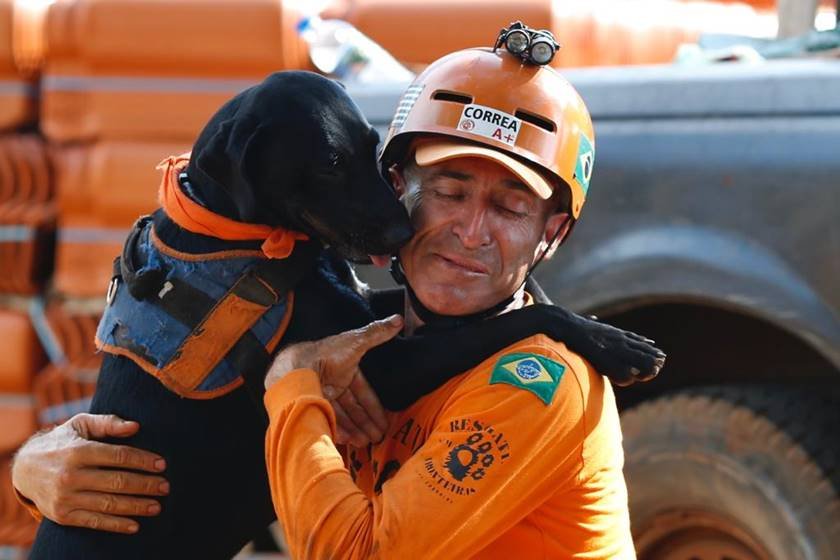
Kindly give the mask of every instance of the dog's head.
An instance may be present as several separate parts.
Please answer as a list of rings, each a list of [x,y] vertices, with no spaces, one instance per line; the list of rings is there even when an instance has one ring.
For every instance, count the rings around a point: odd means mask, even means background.
[[[337,249],[348,258],[363,262],[367,256],[392,253],[409,239],[413,232],[406,211],[380,173],[375,159],[379,137],[339,83],[310,72],[292,71],[272,74],[260,84],[241,93],[226,104],[211,118],[195,144],[187,173],[200,198],[211,210],[241,221],[284,227],[305,233]]]

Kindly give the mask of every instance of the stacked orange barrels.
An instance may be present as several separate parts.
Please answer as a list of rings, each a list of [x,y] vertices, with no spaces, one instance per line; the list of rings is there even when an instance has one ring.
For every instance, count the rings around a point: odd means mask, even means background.
[[[10,0],[2,0],[0,4],[0,271],[0,293],[30,295],[39,292],[49,272],[51,239],[55,225],[51,173],[43,143],[37,135],[32,133],[36,117],[36,76],[33,68],[23,55],[30,51],[27,41],[33,34],[18,30],[34,22],[22,16]]]
[[[35,130],[37,111],[37,20],[32,9],[18,9],[11,0],[0,0],[0,558],[24,558],[25,547],[33,537],[37,524],[17,502],[8,483],[12,453],[38,426],[33,387],[35,373],[45,365],[46,359],[28,315],[27,307],[33,296],[42,289],[51,265],[51,248],[55,225],[55,212],[50,168],[44,143]]]
[[[133,220],[156,207],[159,174],[155,165],[168,155],[187,152],[204,122],[229,98],[277,69],[306,67],[307,54],[295,29],[299,17],[277,0],[195,0],[187,3],[158,0],[60,0],[49,8],[46,24],[48,46],[42,80],[41,128],[55,149],[59,213],[56,255],[55,288],[59,293],[74,297],[101,297],[111,275],[111,265]]]
[[[32,396],[34,373],[44,366],[46,359],[40,346],[25,309],[10,307],[7,302],[0,311],[0,353],[3,357],[0,373],[0,458],[0,558],[25,558],[25,549],[34,537],[37,524],[31,516],[18,502],[9,481],[10,465],[14,450],[37,429],[36,404]]]
[[[742,2],[677,1],[673,0],[589,0],[585,2],[569,0],[335,0],[322,12],[322,17],[342,19],[351,23],[390,52],[400,61],[417,70],[434,60],[454,50],[486,45],[501,28],[518,19],[532,27],[551,30],[562,47],[552,64],[559,67],[654,64],[672,62],[681,44],[695,42],[701,32],[748,33],[767,28],[767,15]],[[753,0],[763,9],[775,0]]]

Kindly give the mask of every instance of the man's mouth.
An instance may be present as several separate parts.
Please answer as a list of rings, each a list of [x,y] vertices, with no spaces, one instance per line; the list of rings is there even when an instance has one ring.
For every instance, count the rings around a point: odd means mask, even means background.
[[[489,268],[481,262],[465,258],[455,254],[449,253],[435,253],[435,255],[447,263],[452,266],[473,274],[480,274],[484,275],[489,274]]]

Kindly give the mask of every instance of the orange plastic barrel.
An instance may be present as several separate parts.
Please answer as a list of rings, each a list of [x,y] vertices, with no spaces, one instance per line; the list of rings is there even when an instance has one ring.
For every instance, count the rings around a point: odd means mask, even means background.
[[[91,347],[86,357],[77,362],[58,365],[51,364],[38,374],[33,390],[35,394],[35,412],[39,428],[49,427],[66,421],[76,414],[89,411],[92,397],[95,391],[97,377],[103,354],[97,354],[92,346],[93,338],[90,338]]]
[[[124,141],[103,141],[96,144],[55,148],[53,157],[57,181],[59,215],[54,282],[55,289],[64,295],[80,297],[104,296],[112,271],[112,260],[118,255],[130,227],[137,218],[158,208],[157,194],[162,173],[155,168],[159,162],[170,155],[182,153],[189,150],[190,143],[151,143]]]
[[[0,432],[0,453],[7,453],[16,449],[30,436],[38,429],[35,402],[32,396],[28,394],[10,394],[0,393],[0,425],[4,427]]]
[[[0,234],[0,270],[5,271],[0,277],[0,292],[30,295],[38,292],[42,287],[51,268],[52,252],[52,237],[55,226],[55,210],[50,167],[43,142],[38,136],[18,134],[0,137]]]
[[[755,8],[765,10],[775,10],[777,6],[777,0],[716,0],[722,3],[733,3],[746,4]],[[819,4],[820,6],[829,8],[836,7],[836,0],[819,0]],[[692,0],[684,0],[687,1],[694,1]]]
[[[47,50],[42,88],[42,129],[52,140],[145,139],[164,141],[192,140],[209,117],[223,102],[273,71],[309,67],[307,49],[296,29],[300,16],[280,0],[195,0],[176,2],[169,0],[60,0],[50,6],[46,20]]]
[[[37,77],[43,63],[45,48],[45,19],[49,1],[15,0],[13,10],[12,48],[16,66],[22,75],[29,77]]]
[[[259,78],[247,79],[173,79],[146,77],[92,77],[76,84],[71,77],[51,75],[44,79],[42,107],[43,113],[41,128],[51,141],[94,141],[100,139],[166,141],[193,141],[204,125],[219,107],[239,92],[259,82]]]
[[[38,423],[41,428],[63,422],[78,413],[88,411],[102,359],[102,355],[96,352],[94,341],[95,331],[99,321],[99,313],[90,310],[91,305],[81,305],[77,299],[51,300],[42,311],[43,323],[55,342],[55,353],[59,359],[49,364],[35,376],[33,391]]]
[[[340,0],[323,12],[321,18],[345,19],[369,37],[381,45],[399,60],[411,65],[424,65],[444,55],[459,49],[489,45],[501,28],[518,19],[535,28],[553,28],[553,9],[551,0]]]
[[[22,311],[7,309],[0,309],[0,354],[3,358],[0,364],[0,394],[14,393],[21,394],[30,392],[34,374],[45,365],[46,359],[27,314]]]
[[[34,95],[36,90],[33,82],[25,77],[15,63],[13,34],[15,15],[14,4],[13,0],[0,0],[0,130],[9,130],[17,128],[34,120],[36,106]]]
[[[345,19],[392,53],[396,58],[413,67],[420,67],[452,51],[470,47],[491,45],[500,29],[519,19],[531,27],[550,29],[563,47],[552,64],[565,67],[602,65],[663,63],[672,61],[681,43],[694,43],[701,32],[725,32],[754,29],[759,14],[745,4],[724,4],[717,2],[694,2],[643,0],[625,2],[557,0],[339,0],[322,13],[322,17]]]
[[[31,384],[31,394],[0,393],[0,467],[0,548],[5,547],[6,557],[11,553],[11,547],[20,547],[20,558],[26,557],[25,549],[32,541],[38,524],[16,498],[9,478],[11,453],[37,429],[51,426],[64,421],[76,413],[88,410],[95,386],[101,355],[95,353],[93,342],[98,316],[87,311],[71,310],[71,303],[54,300],[32,312],[33,320],[39,321],[54,342],[59,363],[49,363],[38,372]],[[6,325],[0,322],[0,332],[9,332]],[[0,351],[6,350],[0,340]]]
[[[119,75],[249,77],[274,69],[298,67],[306,64],[307,50],[295,30],[300,16],[280,0],[60,0],[50,6],[47,18],[47,71],[53,73],[72,74],[80,63],[96,75]],[[61,67],[65,63],[70,66],[64,72]]]
[[[15,495],[11,482],[11,469],[12,453],[0,454],[0,540],[3,557],[12,560],[23,559],[27,557],[25,548],[33,543],[38,523],[30,513],[20,504]]]

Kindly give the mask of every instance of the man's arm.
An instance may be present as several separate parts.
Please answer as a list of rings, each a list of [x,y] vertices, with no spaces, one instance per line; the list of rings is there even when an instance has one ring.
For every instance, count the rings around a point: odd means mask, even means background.
[[[374,499],[369,499],[355,484],[332,440],[336,421],[326,400],[322,397],[318,373],[303,369],[291,372],[271,387],[265,398],[271,422],[266,440],[266,457],[273,502],[284,527],[291,553],[297,558],[407,558],[411,557],[456,558],[472,556],[511,527],[547,498],[572,481],[579,471],[584,434],[581,390],[572,374],[561,380],[548,405],[530,391],[502,383],[490,384],[490,376],[476,375],[447,405],[426,442],[393,476]]]
[[[168,494],[168,484],[164,478],[153,473],[161,473],[165,467],[164,459],[153,453],[126,446],[102,443],[94,440],[109,437],[127,437],[136,433],[140,425],[109,415],[78,414],[63,424],[30,438],[17,453],[12,468],[12,482],[20,500],[39,519],[41,514],[60,524],[124,533],[135,533],[138,529],[138,523],[127,516],[151,516],[160,513],[160,504],[153,497]]]

